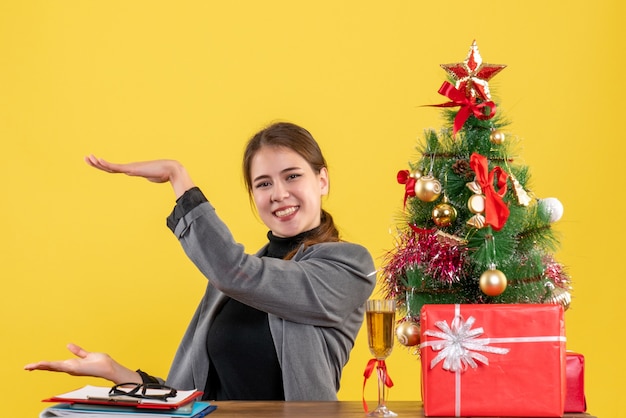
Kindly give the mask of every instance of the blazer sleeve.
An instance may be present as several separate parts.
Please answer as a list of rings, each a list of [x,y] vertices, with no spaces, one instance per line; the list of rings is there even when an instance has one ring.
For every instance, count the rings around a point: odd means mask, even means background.
[[[214,286],[225,294],[246,304],[289,321],[319,326],[334,326],[342,322],[369,297],[375,286],[375,269],[371,255],[363,246],[345,242],[316,244],[306,249],[301,248],[291,261],[246,254],[243,246],[235,241],[227,227],[219,218],[209,201],[196,206],[179,219],[173,230],[187,255]]]

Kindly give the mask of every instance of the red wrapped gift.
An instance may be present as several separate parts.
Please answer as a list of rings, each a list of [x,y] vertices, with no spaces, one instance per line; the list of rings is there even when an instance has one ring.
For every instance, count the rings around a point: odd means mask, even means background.
[[[581,413],[586,411],[586,400],[584,390],[584,355],[569,351],[566,354],[566,394],[564,411],[566,412]]]
[[[425,416],[494,416],[561,417],[564,411],[565,389],[565,339],[563,307],[559,305],[545,304],[478,304],[474,305],[425,305],[421,312],[421,334],[422,396]]]

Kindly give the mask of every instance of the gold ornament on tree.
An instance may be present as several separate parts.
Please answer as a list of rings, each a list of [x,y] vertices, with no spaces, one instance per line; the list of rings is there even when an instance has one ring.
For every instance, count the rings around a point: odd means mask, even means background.
[[[490,251],[491,261],[489,264],[489,269],[482,273],[479,279],[479,287],[484,294],[492,297],[501,295],[506,290],[507,284],[507,278],[504,273],[496,268],[496,251],[495,238],[492,234],[488,234],[485,238],[485,244],[487,251]]]
[[[438,229],[436,232],[437,241],[443,244],[454,246],[463,246],[467,245],[468,241],[458,236],[446,233]]]
[[[519,205],[524,206],[528,206],[532,200],[528,193],[521,185],[515,176],[511,173],[509,173],[509,176],[512,181],[513,185],[513,190],[516,197]]]
[[[415,194],[421,201],[428,202],[432,202],[436,200],[440,195],[442,191],[442,186],[440,182],[431,175],[433,174],[427,174],[429,175],[419,177],[416,182],[415,187]]]
[[[571,295],[568,289],[563,289],[565,288],[555,286],[552,282],[547,282],[545,286],[548,290],[548,294],[547,301],[550,303],[563,305],[564,310],[568,310],[571,303]]]
[[[433,202],[438,199],[443,190],[442,185],[439,180],[434,177],[433,172],[435,157],[435,152],[433,151],[430,155],[431,159],[430,163],[430,167],[427,175],[423,175],[416,180],[414,191],[417,198],[424,202]]]
[[[507,286],[507,279],[505,275],[501,271],[497,269],[493,265],[481,275],[479,281],[479,285],[482,292],[488,296],[497,296],[503,293]]]
[[[420,326],[415,322],[407,318],[407,319],[398,325],[396,329],[396,335],[399,342],[403,345],[409,347],[418,345],[420,342]]]
[[[506,137],[504,133],[498,130],[493,129],[490,135],[490,142],[496,145],[500,145],[504,142]]]
[[[482,189],[480,185],[475,181],[466,184],[469,189],[474,193],[468,200],[468,208],[474,215],[465,223],[478,229],[483,227],[485,223],[485,218],[483,214],[485,209],[485,197],[482,193]]]
[[[449,226],[454,223],[457,217],[457,212],[455,208],[449,202],[447,198],[444,193],[443,202],[435,206],[432,211],[432,218],[435,224],[439,227],[445,227]]]
[[[406,303],[406,317],[396,328],[396,336],[400,344],[409,347],[420,345],[420,325],[412,320],[410,305],[410,297],[413,293],[413,289],[412,287],[409,294],[409,290],[405,293]]]

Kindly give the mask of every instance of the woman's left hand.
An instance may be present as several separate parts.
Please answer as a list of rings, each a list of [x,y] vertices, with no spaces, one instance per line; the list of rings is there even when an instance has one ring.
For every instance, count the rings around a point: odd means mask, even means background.
[[[111,163],[103,159],[90,155],[85,158],[86,163],[95,168],[110,173],[120,173],[132,176],[142,177],[154,183],[161,183],[170,182],[178,199],[185,191],[195,186],[184,166],[177,161],[165,159],[148,161],[137,162],[118,164],[120,163]]]

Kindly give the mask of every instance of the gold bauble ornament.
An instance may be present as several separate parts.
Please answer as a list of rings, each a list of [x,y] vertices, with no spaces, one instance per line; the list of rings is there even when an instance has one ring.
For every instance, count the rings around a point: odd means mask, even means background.
[[[482,292],[488,296],[497,296],[503,293],[507,286],[507,279],[505,275],[500,271],[494,268],[485,271],[481,276],[479,280],[479,285]]]
[[[490,142],[494,144],[498,145],[502,144],[505,140],[505,134],[502,132],[497,130],[493,130],[490,135]]]
[[[434,207],[432,211],[432,218],[435,224],[439,227],[446,227],[451,225],[456,219],[457,215],[457,211],[453,206],[448,203],[444,202]]]
[[[421,176],[416,182],[415,187],[415,194],[421,201],[428,202],[432,202],[436,200],[440,195],[442,191],[442,186],[440,182],[431,175],[430,174],[425,176]]]
[[[414,170],[410,172],[409,175],[410,178],[419,179],[422,175],[422,173],[418,170]]]
[[[406,320],[398,325],[396,329],[396,335],[399,342],[403,345],[409,347],[418,345],[420,342],[420,327],[417,323],[410,320]]]

